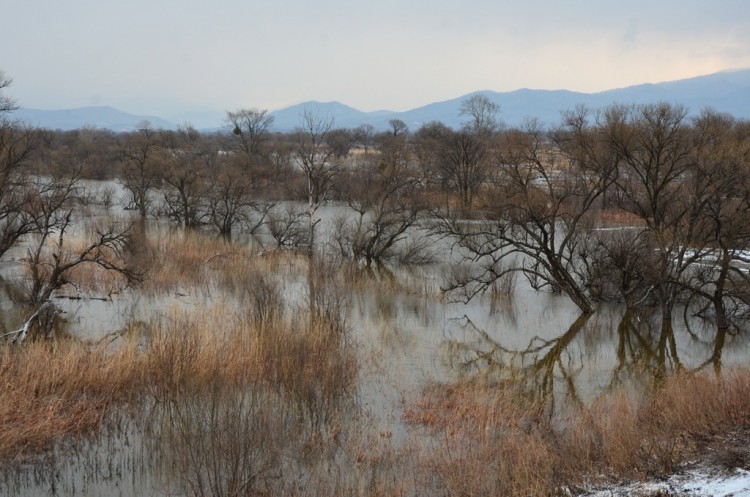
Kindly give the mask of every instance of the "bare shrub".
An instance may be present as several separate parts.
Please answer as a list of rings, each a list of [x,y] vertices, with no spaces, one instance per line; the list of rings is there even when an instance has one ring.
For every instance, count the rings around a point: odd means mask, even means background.
[[[279,280],[275,275],[254,268],[243,274],[245,282],[243,289],[247,296],[247,312],[258,331],[262,332],[268,328],[278,324],[285,307]]]
[[[418,237],[414,233],[409,239],[401,244],[395,251],[395,259],[399,264],[406,265],[422,265],[434,263],[436,258],[432,249],[435,242],[426,237]]]
[[[106,210],[110,210],[117,200],[116,195],[116,190],[111,186],[105,186],[98,191],[97,198],[97,203],[103,206]]]
[[[490,295],[493,299],[497,299],[501,297],[507,298],[512,296],[514,293],[516,285],[516,280],[517,272],[507,272],[495,280],[494,284],[490,288]]]
[[[281,211],[276,210],[269,212],[267,222],[268,228],[278,247],[283,248],[295,248],[306,246],[309,242],[309,231],[307,223],[307,214],[304,210],[296,208],[292,206],[288,206]]]

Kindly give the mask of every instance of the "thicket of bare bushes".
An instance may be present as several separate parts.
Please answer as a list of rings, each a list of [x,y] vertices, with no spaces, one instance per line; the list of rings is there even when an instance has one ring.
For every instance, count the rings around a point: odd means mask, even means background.
[[[5,162],[9,178],[5,206],[21,205],[23,192],[16,187],[25,169],[57,177],[106,177],[120,180],[127,193],[126,205],[143,216],[164,216],[180,226],[213,230],[226,236],[238,231],[270,234],[279,247],[322,250],[316,237],[321,204],[332,201],[349,206],[351,212],[334,222],[335,251],[368,264],[390,260],[430,261],[434,254],[413,245],[413,234],[425,226],[455,242],[469,267],[447,285],[464,299],[485,291],[507,272],[521,272],[535,288],[548,288],[565,293],[585,312],[593,312],[597,301],[618,301],[630,306],[657,305],[668,320],[676,303],[689,303],[695,313],[713,318],[721,328],[736,327],[747,311],[749,230],[744,222],[750,197],[750,124],[707,110],[691,118],[685,108],[669,104],[614,106],[601,110],[575,109],[564,114],[559,124],[547,129],[532,121],[518,130],[502,128],[496,119],[497,108],[487,99],[477,97],[465,103],[466,126],[456,131],[432,122],[413,132],[402,122],[393,122],[389,131],[337,129],[326,117],[305,114],[296,133],[272,133],[272,116],[254,109],[227,113],[227,131],[204,135],[188,127],[175,132],[154,130],[146,123],[136,132],[119,135],[92,129],[61,133],[14,129],[35,146]],[[8,208],[4,247],[32,229],[27,216]],[[300,199],[307,207],[293,207],[283,202]]]
[[[368,264],[390,260],[431,260],[433,255],[410,244],[414,233],[426,226],[459,246],[468,266],[447,287],[466,298],[487,290],[507,272],[521,272],[534,287],[564,292],[585,312],[593,312],[597,301],[618,301],[630,306],[657,305],[668,320],[676,303],[690,303],[694,313],[712,317],[721,328],[736,327],[748,309],[748,229],[745,222],[750,195],[750,124],[709,110],[690,118],[685,108],[665,103],[635,106],[612,106],[601,110],[575,109],[564,114],[559,124],[545,129],[533,120],[519,129],[502,128],[497,118],[498,109],[488,99],[478,96],[464,103],[465,127],[456,131],[432,122],[413,132],[401,121],[393,121],[388,131],[337,129],[328,118],[305,113],[295,133],[272,133],[273,118],[264,111],[245,109],[227,113],[226,131],[206,135],[188,127],[175,131],[154,130],[146,123],[135,132],[118,135],[94,129],[45,133],[13,127],[30,149],[6,160],[9,182],[6,206],[20,205],[22,192],[15,188],[25,169],[57,177],[117,178],[127,192],[126,204],[143,216],[163,216],[184,227],[210,229],[229,237],[237,231],[271,234],[278,247],[322,250],[316,236],[321,204],[332,201],[349,206],[351,212],[334,222],[335,251]],[[9,211],[4,246],[12,246],[18,237],[31,230],[27,217]],[[307,207],[293,207],[283,202],[300,199]]]

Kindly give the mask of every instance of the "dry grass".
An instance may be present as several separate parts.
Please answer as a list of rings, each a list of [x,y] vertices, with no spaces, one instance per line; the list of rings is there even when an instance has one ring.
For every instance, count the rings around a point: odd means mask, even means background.
[[[636,215],[617,208],[612,208],[610,209],[605,209],[595,210],[590,213],[590,218],[593,225],[601,227],[618,227],[639,226],[643,226],[643,221]]]
[[[108,353],[102,348],[91,348],[69,340],[29,343],[22,347],[4,347],[0,353],[0,370],[4,383],[0,412],[0,461],[10,461],[47,449],[50,445],[64,437],[80,435],[98,427],[105,418],[110,407],[134,401],[143,390],[147,374],[143,366],[143,358],[135,352],[135,346],[131,344],[121,347],[116,353]]]
[[[308,423],[320,425],[336,418],[345,399],[350,397],[357,374],[357,360],[353,349],[341,335],[339,328],[315,319],[287,320],[276,316],[257,321],[251,312],[238,312],[221,305],[189,316],[175,312],[172,316],[157,320],[113,348],[104,345],[90,346],[72,340],[38,341],[20,347],[7,345],[0,350],[0,372],[5,381],[0,411],[0,460],[7,461],[41,452],[60,440],[91,432],[107,420],[107,414],[124,405],[137,405],[147,398],[178,403],[183,396],[193,396],[214,390],[217,384],[233,385],[237,390],[251,384],[261,383],[286,399]]]
[[[750,370],[737,370],[720,377],[679,375],[667,379],[659,389],[647,396],[627,389],[605,394],[590,406],[571,408],[563,415],[550,415],[549,405],[529,400],[510,385],[489,386],[471,382],[449,387],[433,387],[425,391],[423,398],[407,407],[404,418],[414,425],[427,428],[436,447],[423,455],[420,464],[425,472],[425,480],[437,482],[438,491],[447,495],[477,496],[554,495],[563,487],[577,486],[598,475],[606,475],[611,478],[637,478],[664,474],[675,470],[680,463],[700,456],[700,442],[723,432],[747,430],[750,425]]]

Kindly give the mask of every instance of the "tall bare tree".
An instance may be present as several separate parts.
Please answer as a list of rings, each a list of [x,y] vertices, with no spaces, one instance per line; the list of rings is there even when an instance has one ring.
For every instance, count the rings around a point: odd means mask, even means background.
[[[450,190],[456,193],[461,208],[465,211],[470,209],[476,195],[485,181],[487,170],[487,151],[485,143],[480,136],[463,129],[458,131],[449,130],[445,137],[441,147],[440,165],[444,181]]]
[[[469,121],[463,124],[463,128],[482,137],[491,137],[498,129],[497,115],[501,107],[484,94],[475,94],[461,102],[460,115],[469,117]]]
[[[165,145],[164,166],[161,170],[160,174],[163,185],[162,191],[166,213],[174,222],[185,227],[192,228],[198,226],[204,213],[207,194],[209,190],[208,169],[216,152],[210,148],[198,131],[187,125],[179,128],[177,132],[169,134],[171,138]]]
[[[160,155],[162,149],[157,131],[153,129],[149,121],[141,122],[137,131],[124,137],[121,152],[123,161],[122,168],[122,183],[128,192],[130,197],[129,206],[139,212],[141,218],[145,218],[149,212],[153,201],[152,193],[158,184],[158,167],[162,159]]]
[[[3,94],[3,90],[9,86],[12,81],[0,71],[0,257],[19,240],[19,238],[33,230],[33,218],[27,210],[28,192],[26,187],[28,182],[28,165],[33,155],[40,146],[40,131],[8,118],[8,113],[16,108],[15,102],[9,97]]]
[[[306,108],[301,115],[301,125],[296,131],[295,159],[306,178],[306,193],[308,204],[309,227],[308,252],[312,254],[314,247],[316,225],[321,221],[317,216],[317,212],[322,203],[329,199],[333,191],[333,180],[340,170],[338,164],[333,161],[334,152],[327,142],[328,136],[333,127],[333,119],[329,117],[323,117]]]
[[[234,139],[233,142],[235,149],[243,154],[250,165],[264,158],[268,152],[266,147],[270,138],[270,129],[273,124],[274,117],[268,114],[267,110],[252,109],[240,109],[234,112],[227,112],[225,121]]]
[[[619,192],[619,207],[637,216],[645,225],[645,235],[654,252],[658,254],[656,267],[649,269],[655,293],[662,310],[662,318],[669,321],[680,287],[677,283],[690,263],[689,241],[694,237],[691,232],[697,225],[690,220],[697,212],[689,194],[689,184],[690,170],[693,164],[689,136],[690,130],[686,108],[665,103],[637,106],[613,106],[607,109],[604,124],[613,151],[621,158],[614,183]]]
[[[750,262],[747,252],[750,241],[750,225],[746,222],[750,211],[750,124],[737,121],[728,115],[706,110],[693,121],[692,143],[694,158],[689,177],[681,180],[686,181],[695,215],[689,220],[696,225],[693,229],[691,239],[684,242],[691,248],[687,258],[691,265],[681,283],[686,287],[692,298],[697,298],[712,310],[719,330],[729,329],[733,316],[750,307],[750,277],[744,269]]]

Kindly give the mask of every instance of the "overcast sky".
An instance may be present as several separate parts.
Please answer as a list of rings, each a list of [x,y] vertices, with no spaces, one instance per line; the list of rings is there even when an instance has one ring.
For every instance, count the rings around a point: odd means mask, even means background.
[[[508,91],[522,88],[563,89],[590,92],[642,83],[668,81],[729,69],[750,67],[750,0],[407,0],[264,0],[5,0],[0,7],[0,68],[14,83],[6,92],[24,107],[54,109],[106,104],[131,113],[170,117],[185,111],[228,110],[249,107],[273,110],[308,100],[336,100],[365,111],[384,109],[400,111],[482,90]]]

